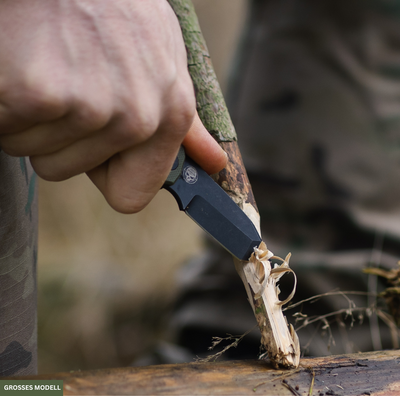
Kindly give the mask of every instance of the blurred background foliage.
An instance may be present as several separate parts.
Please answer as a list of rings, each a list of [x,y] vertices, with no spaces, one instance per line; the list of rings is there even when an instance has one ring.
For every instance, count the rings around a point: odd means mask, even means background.
[[[38,262],[39,302],[38,330],[39,336],[39,373],[122,366],[127,365],[147,352],[162,334],[168,312],[175,295],[174,281],[176,272],[186,261],[202,249],[202,231],[184,214],[178,211],[177,204],[169,193],[161,191],[149,206],[137,215],[121,215],[109,208],[101,195],[85,176],[85,174],[60,183],[39,182],[39,258]],[[228,75],[247,11],[247,0],[193,0],[213,61],[222,89],[226,90]]]

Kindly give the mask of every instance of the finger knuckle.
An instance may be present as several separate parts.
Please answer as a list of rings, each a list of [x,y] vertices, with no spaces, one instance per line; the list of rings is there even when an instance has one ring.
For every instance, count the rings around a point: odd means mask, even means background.
[[[182,105],[180,111],[180,121],[184,129],[188,129],[192,125],[196,110],[195,104],[191,97],[186,97],[182,99]]]
[[[145,114],[136,117],[132,120],[131,127],[138,139],[142,142],[148,140],[155,132],[158,128],[159,122],[156,115],[152,114]]]
[[[169,59],[165,59],[164,63],[163,61],[164,67],[164,83],[168,86],[173,87],[176,83],[178,80],[179,75],[177,66],[175,62],[171,62],[171,60]],[[168,54],[166,54],[167,58]]]
[[[22,98],[17,105],[22,113],[30,119],[43,120],[49,120],[58,118],[62,116],[67,112],[68,106],[68,94],[62,90],[52,86],[47,83],[34,83],[23,85],[20,89],[21,94],[18,96]]]
[[[103,103],[99,103],[99,101],[93,100],[82,101],[78,99],[75,102],[73,106],[72,116],[74,124],[77,128],[87,130],[97,130],[102,128],[110,121],[112,112],[110,107]]]
[[[139,144],[144,142],[151,138],[158,128],[158,121],[155,115],[150,114],[146,115],[140,114],[135,114],[137,115],[130,116],[126,118],[125,122],[122,122],[116,133],[114,135],[114,140],[118,146],[127,147]]]
[[[189,129],[193,122],[196,110],[195,102],[194,98],[193,91],[189,91],[185,88],[174,91],[174,99],[175,100],[171,101],[171,106],[167,114],[167,119],[174,127],[173,129],[179,134],[185,134]]]

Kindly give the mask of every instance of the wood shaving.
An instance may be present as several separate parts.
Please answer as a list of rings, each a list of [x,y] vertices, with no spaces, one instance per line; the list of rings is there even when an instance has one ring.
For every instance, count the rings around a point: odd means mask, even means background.
[[[282,311],[282,306],[287,303],[293,298],[296,288],[297,281],[293,270],[289,267],[290,253],[283,259],[274,255],[267,247],[263,241],[258,248],[255,248],[253,253],[248,261],[235,260],[235,266],[243,281],[261,333],[261,343],[266,351],[260,358],[268,356],[271,361],[276,368],[280,366],[288,368],[294,368],[298,367],[300,358],[300,346],[298,337],[292,325],[288,325],[287,321]],[[279,300],[280,291],[278,286],[278,282],[282,276],[287,273],[292,273],[295,279],[293,289],[289,296],[283,301]],[[257,213],[251,205],[242,207],[244,211],[253,222],[259,230],[259,218]],[[272,259],[280,260],[282,264],[275,264],[273,268],[271,262]]]

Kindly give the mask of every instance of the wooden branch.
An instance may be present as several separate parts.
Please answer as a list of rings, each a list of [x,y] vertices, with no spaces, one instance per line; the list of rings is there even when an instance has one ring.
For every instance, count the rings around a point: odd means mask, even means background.
[[[400,351],[383,351],[370,353],[312,358],[303,358],[301,366],[297,369],[277,371],[265,361],[256,360],[246,361],[235,361],[216,363],[196,363],[110,369],[82,372],[63,373],[28,377],[17,377],[13,379],[55,379],[64,381],[64,395],[259,395],[356,395],[392,396],[400,394],[400,378],[399,374],[400,360]]]
[[[200,118],[206,128],[218,142],[231,141],[236,140],[236,133],[232,123],[217,79],[213,68],[206,44],[201,32],[196,14],[193,5],[190,0],[168,0],[174,10],[179,20],[187,50],[189,71],[194,85],[197,103],[197,110]]]
[[[197,104],[197,110],[204,125],[228,154],[229,160],[227,167],[214,178],[238,205],[252,220],[260,232],[260,221],[257,207],[253,194],[236,140],[236,133],[229,114],[211,63],[210,57],[192,4],[190,0],[169,0],[180,22],[188,55],[188,66],[195,89]],[[262,262],[253,255],[250,262],[235,260],[235,267],[245,286],[249,301],[253,309],[262,336],[261,343],[270,359],[276,366],[295,367],[299,364],[300,350],[298,338],[292,326],[288,327],[286,320],[282,312],[281,304],[278,298],[277,277],[272,276],[271,265],[267,258]],[[268,250],[265,254],[272,255]]]

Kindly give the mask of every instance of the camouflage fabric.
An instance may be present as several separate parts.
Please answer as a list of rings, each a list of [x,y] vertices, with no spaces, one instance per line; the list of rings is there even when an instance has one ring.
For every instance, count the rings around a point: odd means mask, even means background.
[[[37,221],[36,177],[31,168],[28,160],[24,158],[13,158],[0,151],[0,376],[37,374],[37,327],[36,318],[37,306],[36,291]]]
[[[235,88],[232,112],[240,139],[239,143],[254,187],[263,222],[268,223],[270,241],[281,241],[291,249],[309,249],[314,251],[372,248],[371,236],[355,240],[353,227],[361,227],[374,233],[376,229],[392,238],[400,238],[400,96],[400,14],[393,9],[388,14],[374,5],[382,2],[349,1],[344,3],[332,1],[317,2],[304,0],[286,2],[272,1],[258,2],[249,34],[252,38],[245,55],[246,62],[240,81]]]
[[[315,1],[311,0],[253,0],[251,16],[235,70],[228,101],[232,117],[238,132],[239,143],[260,212],[264,240],[273,252],[282,257],[292,251],[291,266],[299,277],[295,301],[336,289],[377,293],[386,285],[362,273],[362,269],[371,264],[394,269],[400,257],[400,0],[391,2],[356,0],[342,2],[334,0]],[[231,258],[218,247],[211,244],[208,252],[185,267],[180,275],[181,295],[172,317],[168,339],[181,346],[158,347],[155,361],[169,362],[173,360],[188,361],[197,355],[207,355],[212,336],[223,336],[227,333],[242,334],[254,326],[255,321],[240,281],[235,273]],[[345,353],[392,347],[389,329],[368,310],[355,311],[354,324],[349,316],[337,314],[328,318],[327,324],[321,320],[298,331],[303,353],[314,355]],[[309,316],[325,314],[347,309],[350,302],[341,296],[321,299],[317,304],[306,304],[295,309]],[[254,330],[239,347],[225,354],[225,358],[256,357],[260,335]],[[374,299],[353,295],[349,296],[358,307],[367,307],[375,303]],[[289,294],[293,280],[284,276],[281,285],[282,294]],[[287,311],[289,322],[296,322]]]

